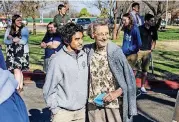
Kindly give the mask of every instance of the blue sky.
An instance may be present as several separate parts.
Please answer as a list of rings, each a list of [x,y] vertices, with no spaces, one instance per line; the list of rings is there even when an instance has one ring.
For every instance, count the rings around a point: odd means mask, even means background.
[[[87,8],[87,9],[90,14],[99,15],[100,13],[100,12],[97,8],[90,4],[88,4],[96,1],[94,0],[89,1],[91,0],[69,0],[70,6],[71,7],[73,7],[69,9],[72,10],[74,10],[74,8],[77,12],[81,12],[79,11],[83,8]],[[58,7],[58,6],[60,3],[60,2],[57,4],[53,4],[49,5],[42,9],[40,9],[40,12],[46,13],[44,12],[50,12],[51,10],[55,10],[56,11]]]
[[[91,15],[92,14],[99,15],[100,13],[100,11],[95,7],[91,5],[89,5],[88,1],[80,0],[73,0],[75,1],[70,1],[70,5],[74,7],[74,9],[76,9],[79,13],[82,8],[87,8],[87,9]],[[93,2],[92,0],[90,1]]]

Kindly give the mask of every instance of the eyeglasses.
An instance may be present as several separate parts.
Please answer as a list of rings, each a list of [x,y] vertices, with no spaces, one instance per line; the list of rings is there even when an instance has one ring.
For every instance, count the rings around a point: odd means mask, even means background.
[[[96,35],[100,37],[105,36],[109,36],[109,33],[96,33]]]

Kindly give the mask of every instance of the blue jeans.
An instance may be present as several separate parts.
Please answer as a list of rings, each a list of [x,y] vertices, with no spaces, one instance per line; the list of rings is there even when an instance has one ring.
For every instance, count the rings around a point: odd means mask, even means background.
[[[4,69],[5,71],[7,69],[6,65],[3,54],[0,48],[0,68]]]

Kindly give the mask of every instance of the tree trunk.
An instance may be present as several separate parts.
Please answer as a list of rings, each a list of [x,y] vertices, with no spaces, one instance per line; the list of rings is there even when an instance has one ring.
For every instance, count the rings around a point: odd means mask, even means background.
[[[119,24],[118,28],[117,26],[117,31],[116,35],[117,39],[119,39],[119,35],[122,28],[122,19],[121,19],[120,19]],[[129,6],[128,7],[128,8],[125,13],[129,13],[131,6],[133,2],[131,2]],[[120,18],[121,18],[122,18],[123,14],[123,12],[120,14]],[[127,6],[126,5],[126,7],[127,7]],[[118,13],[118,15],[119,15],[119,14]]]
[[[33,35],[36,35],[36,27],[35,16],[32,17],[33,21]]]
[[[122,28],[123,27],[119,24],[116,35],[117,39],[119,39],[119,35]]]
[[[114,24],[113,35],[112,39],[114,40],[117,39],[117,16],[118,10],[117,12],[118,8],[118,2],[120,1],[116,1],[116,5],[115,9],[113,13],[114,13]]]

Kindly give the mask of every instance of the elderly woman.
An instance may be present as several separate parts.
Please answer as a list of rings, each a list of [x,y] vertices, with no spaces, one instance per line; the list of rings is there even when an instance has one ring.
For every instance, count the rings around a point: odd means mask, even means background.
[[[85,45],[84,49],[88,56],[89,76],[89,95],[87,108],[88,112],[89,121],[92,122],[131,122],[133,116],[137,114],[136,103],[136,87],[135,78],[132,70],[128,63],[124,54],[123,53],[121,48],[112,42],[109,38],[109,29],[108,24],[105,20],[101,21],[101,20],[93,23],[88,30],[92,32],[88,32],[95,42],[93,44]]]

